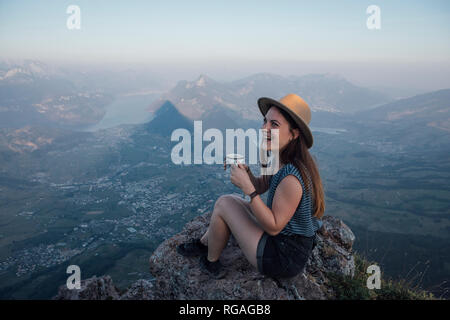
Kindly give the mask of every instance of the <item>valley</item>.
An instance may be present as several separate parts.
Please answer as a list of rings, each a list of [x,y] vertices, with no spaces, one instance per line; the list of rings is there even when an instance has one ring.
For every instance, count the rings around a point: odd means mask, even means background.
[[[181,114],[179,105],[168,99],[157,102],[162,106],[147,119],[117,116],[91,130],[77,130],[31,123],[23,127],[1,127],[0,134],[0,298],[5,299],[52,298],[57,287],[68,279],[64,269],[71,264],[80,265],[83,279],[95,275],[110,274],[122,289],[139,278],[152,278],[148,271],[147,260],[159,243],[181,230],[182,226],[196,216],[212,209],[217,198],[224,193],[242,194],[229,180],[229,175],[220,164],[175,165],[171,160],[171,151],[176,143],[169,138],[175,128],[192,129],[193,120]],[[379,262],[386,277],[406,278],[439,294],[446,294],[445,283],[450,273],[450,255],[448,251],[450,224],[450,163],[449,159],[450,141],[448,132],[438,127],[423,125],[433,120],[433,115],[428,113],[421,123],[417,118],[399,117],[392,119],[375,116],[383,107],[355,114],[331,111],[314,106],[312,128],[315,141],[311,152],[318,164],[325,190],[326,214],[339,217],[350,226],[356,235],[355,250]],[[204,129],[220,123],[219,130],[241,127],[259,129],[258,118],[242,120],[230,109],[220,104],[204,114]],[[414,107],[421,108],[437,101],[445,107],[446,91],[419,97]],[[182,83],[188,92],[177,92],[178,96],[192,97],[191,89],[208,90],[208,80]],[[213,95],[220,92],[220,85],[213,81]],[[252,172],[259,173],[258,165],[252,165]],[[141,100],[138,109],[144,114]],[[443,112],[437,112],[435,117],[442,117]],[[202,149],[210,143],[202,141]]]

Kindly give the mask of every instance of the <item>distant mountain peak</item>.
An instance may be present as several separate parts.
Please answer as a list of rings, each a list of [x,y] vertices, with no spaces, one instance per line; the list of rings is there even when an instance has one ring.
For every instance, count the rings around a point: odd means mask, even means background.
[[[168,100],[165,100],[161,105],[161,106],[155,113],[155,117],[165,114],[175,114],[179,113],[179,112],[173,104],[173,103]]]
[[[196,83],[197,86],[201,87],[205,86],[206,83],[209,82],[210,79],[207,76],[203,74],[201,74],[197,80]]]
[[[188,89],[196,87],[198,88],[205,87],[210,84],[215,83],[216,81],[204,74],[200,74],[200,75],[197,79],[193,81],[187,82],[185,88]]]
[[[19,82],[30,82],[34,79],[45,78],[49,78],[50,75],[53,75],[57,72],[51,68],[43,62],[32,60],[23,60],[15,62],[11,61],[2,61],[0,71],[0,80],[15,80]]]
[[[156,133],[163,135],[171,135],[172,131],[178,128],[183,128],[191,130],[193,125],[189,119],[182,115],[172,102],[168,100],[164,100],[158,110],[155,113],[155,117],[151,121],[146,124],[148,131]]]

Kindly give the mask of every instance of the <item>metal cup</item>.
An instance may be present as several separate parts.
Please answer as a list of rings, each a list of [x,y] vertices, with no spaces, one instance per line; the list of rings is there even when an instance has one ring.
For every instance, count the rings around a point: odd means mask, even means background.
[[[227,156],[226,154],[225,161],[226,167],[230,166],[233,164],[237,165],[238,164],[245,164],[245,161],[244,156],[243,156],[239,154],[228,154]]]
[[[245,164],[245,161],[244,156],[243,156],[239,154],[227,154],[225,158],[225,169],[229,167],[233,164],[237,165],[238,164]],[[242,197],[244,198],[246,197],[245,193],[242,193]]]

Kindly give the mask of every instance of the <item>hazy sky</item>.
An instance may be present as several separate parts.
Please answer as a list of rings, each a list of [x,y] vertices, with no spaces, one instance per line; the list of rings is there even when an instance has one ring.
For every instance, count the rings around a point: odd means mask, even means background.
[[[203,72],[218,79],[233,79],[257,72],[272,72],[284,75],[328,72],[339,73],[357,83],[368,85],[427,88],[432,89],[450,87],[450,1],[353,0],[323,1],[212,1],[172,1],[106,1],[102,0],[40,1],[0,0],[0,58],[24,58],[63,63],[100,63],[145,65],[167,71],[181,77],[192,77]],[[81,11],[81,30],[69,30],[65,24],[70,15],[66,12],[68,5],[78,5]],[[365,24],[369,15],[365,12],[369,5],[377,5],[380,9],[381,30],[369,30]]]

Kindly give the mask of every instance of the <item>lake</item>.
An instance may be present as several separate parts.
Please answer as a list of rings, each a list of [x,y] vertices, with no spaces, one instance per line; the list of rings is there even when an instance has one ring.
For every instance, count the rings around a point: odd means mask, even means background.
[[[311,127],[311,131],[314,132],[321,132],[329,134],[339,134],[345,132],[347,132],[347,130],[342,128],[327,128]]]
[[[141,95],[130,95],[117,97],[110,105],[106,106],[106,114],[100,122],[92,126],[83,129],[82,131],[94,132],[103,129],[109,128],[123,124],[136,124],[148,122],[153,118],[153,114],[148,111],[148,106],[159,98],[160,94],[145,94]]]

